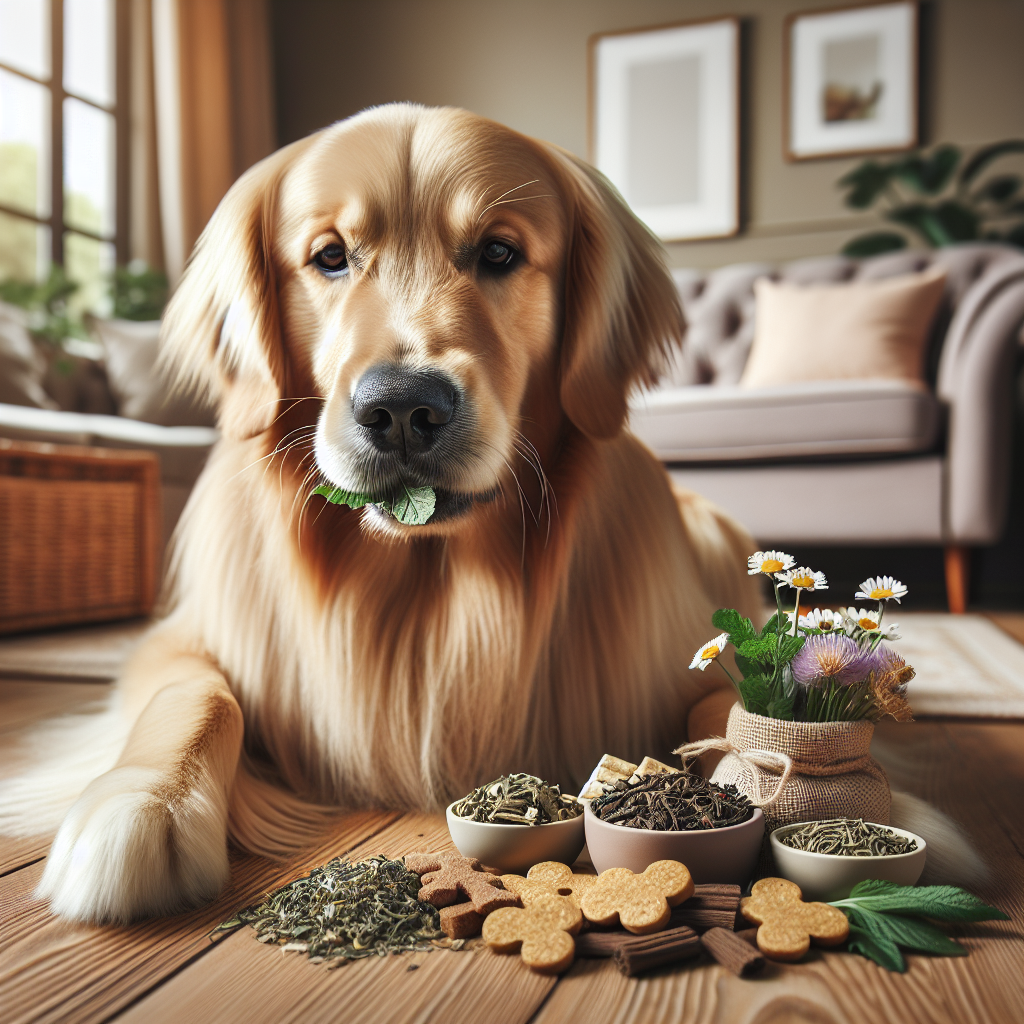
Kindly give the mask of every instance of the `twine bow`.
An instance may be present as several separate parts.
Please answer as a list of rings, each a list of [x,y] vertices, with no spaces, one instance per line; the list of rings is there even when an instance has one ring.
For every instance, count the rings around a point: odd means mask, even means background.
[[[752,803],[763,810],[769,809],[779,801],[794,770],[794,762],[788,755],[774,751],[741,748],[725,737],[713,737],[708,739],[689,743],[673,751],[685,759],[690,756],[698,757],[707,751],[715,750],[733,754],[741,760],[756,768],[781,771],[781,775],[773,795],[766,799],[762,793],[758,771],[752,771],[754,793],[750,797]]]

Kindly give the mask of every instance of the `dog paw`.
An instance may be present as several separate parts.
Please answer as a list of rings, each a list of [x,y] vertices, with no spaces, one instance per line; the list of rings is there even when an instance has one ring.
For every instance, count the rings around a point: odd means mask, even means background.
[[[214,898],[227,879],[226,800],[216,800],[196,789],[175,788],[158,772],[132,767],[119,767],[92,781],[69,811],[54,840],[36,896],[49,899],[53,913],[75,921],[123,923],[143,917],[185,910]]]

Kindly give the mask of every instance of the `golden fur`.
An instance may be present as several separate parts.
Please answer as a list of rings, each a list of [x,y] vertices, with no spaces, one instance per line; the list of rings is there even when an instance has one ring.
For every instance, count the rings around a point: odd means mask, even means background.
[[[177,534],[165,619],[156,627],[119,682],[116,708],[105,719],[106,772],[96,779],[97,758],[45,784],[6,790],[7,822],[41,822],[81,793],[61,827],[40,890],[67,917],[121,920],[209,898],[227,876],[226,833],[248,848],[276,853],[303,841],[319,820],[314,805],[435,808],[500,773],[519,769],[577,787],[604,751],[635,758],[665,752],[685,736],[687,715],[718,684],[713,674],[687,671],[692,652],[710,636],[712,611],[727,604],[755,615],[756,591],[743,570],[751,541],[697,495],[673,494],[661,464],[623,428],[630,389],[656,378],[667,346],[681,339],[683,317],[659,246],[598,174],[569,154],[462,111],[397,105],[369,111],[283,149],[245,174],[219,205],[165,316],[165,359],[183,377],[217,397],[223,434],[192,495]],[[357,511],[311,496],[322,475],[351,490],[374,484],[351,445],[353,388],[369,367],[382,363],[440,370],[459,383],[475,411],[466,446],[438,485],[479,498],[466,514],[418,527],[405,527],[371,506]],[[514,271],[498,278],[479,271],[479,249],[498,237],[523,253]],[[310,260],[325,244],[345,244],[351,270],[344,280],[327,279]]]

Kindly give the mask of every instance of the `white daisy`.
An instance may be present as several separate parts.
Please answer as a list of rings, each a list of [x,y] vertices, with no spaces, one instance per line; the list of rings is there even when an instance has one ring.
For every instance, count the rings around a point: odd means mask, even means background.
[[[859,630],[871,634],[879,634],[883,639],[901,639],[897,633],[898,623],[887,623],[882,626],[879,611],[851,606],[839,610],[845,623],[846,632],[851,635]]]
[[[722,633],[699,649],[690,665],[690,669],[698,668],[703,671],[724,652],[729,639],[729,633]]]
[[[792,555],[776,550],[759,551],[749,557],[747,562],[749,575],[761,573],[771,575],[792,567],[795,561]]]
[[[828,584],[823,572],[814,572],[808,567],[799,567],[775,574],[776,578],[793,588],[810,591],[828,589]]]
[[[888,576],[869,578],[860,585],[860,589],[855,595],[856,599],[885,601],[884,600],[894,599],[899,603],[902,597],[907,595],[908,588],[895,578]]]
[[[799,628],[804,629],[815,629],[824,632],[829,632],[840,629],[843,625],[843,619],[840,613],[827,609],[816,608],[806,614],[799,617]],[[786,613],[791,624],[793,619],[793,612]]]

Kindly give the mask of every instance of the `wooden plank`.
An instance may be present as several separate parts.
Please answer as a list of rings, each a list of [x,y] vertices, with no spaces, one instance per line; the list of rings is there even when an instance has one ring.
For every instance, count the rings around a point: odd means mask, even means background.
[[[39,720],[84,709],[108,696],[111,690],[110,683],[50,682],[20,679],[0,679],[0,706],[3,710],[0,716],[0,753],[0,775],[7,774],[6,768],[14,752],[16,741],[12,734]]]
[[[231,880],[225,892],[213,903],[197,911],[125,927],[72,925],[53,918],[43,904],[28,901],[27,894],[35,885],[44,865],[38,863],[0,879],[0,934],[7,936],[8,946],[0,963],[0,1006],[4,1007],[4,1024],[20,1022],[65,1022],[102,1021],[138,998],[191,959],[210,950],[208,932],[240,906],[251,902],[260,894],[371,837],[397,819],[395,813],[366,811],[349,813],[319,848],[284,864],[242,854],[233,854]]]
[[[1024,613],[1016,612],[985,612],[985,616],[1005,632],[1024,645]]]
[[[254,942],[252,929],[244,929],[219,942],[215,949],[180,972],[118,1018],[119,1024],[152,1024],[191,1019],[217,1020],[218,1024],[282,1024],[316,1020],[344,1020],[346,1024],[427,1021],[455,1024],[485,1020],[492,1024],[525,1024],[557,981],[525,969],[517,956],[499,956],[484,948],[455,952],[446,950],[357,961],[335,971],[308,963],[306,957]],[[381,853],[394,857],[417,851],[452,848],[444,820],[438,816],[410,815],[350,851],[353,858]]]
[[[72,679],[88,681],[108,681],[117,677],[124,663],[151,624],[148,619],[134,619],[123,622],[8,637],[0,639],[0,676],[20,678]]]

